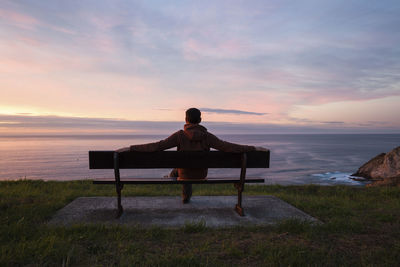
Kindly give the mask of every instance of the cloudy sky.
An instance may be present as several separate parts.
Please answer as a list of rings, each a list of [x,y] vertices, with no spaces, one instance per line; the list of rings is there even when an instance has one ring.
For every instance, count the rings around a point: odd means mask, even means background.
[[[106,131],[113,129],[119,132],[154,132],[181,127],[185,109],[198,106],[203,112],[203,120],[222,131],[243,132],[355,132],[400,133],[400,1],[335,0],[273,1],[175,1],[71,0],[67,1],[49,0],[34,1],[2,0],[0,5],[0,133]]]

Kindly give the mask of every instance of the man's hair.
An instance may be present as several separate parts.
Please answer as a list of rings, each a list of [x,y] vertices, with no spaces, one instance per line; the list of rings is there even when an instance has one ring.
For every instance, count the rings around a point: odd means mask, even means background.
[[[201,121],[201,113],[199,109],[195,108],[191,108],[187,110],[186,111],[186,118],[187,122],[192,123],[200,123]]]

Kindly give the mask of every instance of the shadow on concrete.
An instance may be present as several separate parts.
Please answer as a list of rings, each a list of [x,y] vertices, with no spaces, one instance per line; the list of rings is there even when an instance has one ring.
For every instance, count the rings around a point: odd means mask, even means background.
[[[180,197],[123,197],[122,204],[124,208],[124,214],[118,219],[115,218],[117,201],[115,197],[81,197],[76,199],[60,210],[53,217],[48,224],[53,225],[94,224],[115,224],[138,225],[145,227],[159,226],[171,228],[184,226],[188,224],[192,224],[201,223],[208,227],[223,227],[274,224],[283,220],[292,219],[296,219],[308,222],[316,223],[318,220],[276,197],[272,196],[244,196],[242,205],[245,213],[244,217],[239,216],[234,210],[234,206],[237,200],[237,196],[194,196],[189,204],[182,204]]]

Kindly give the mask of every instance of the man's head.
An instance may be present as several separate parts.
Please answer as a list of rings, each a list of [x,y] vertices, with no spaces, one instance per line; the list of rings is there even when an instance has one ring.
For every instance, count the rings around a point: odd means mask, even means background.
[[[201,113],[199,109],[195,108],[191,108],[187,110],[186,111],[186,117],[185,119],[187,123],[190,123],[197,124],[201,122]]]

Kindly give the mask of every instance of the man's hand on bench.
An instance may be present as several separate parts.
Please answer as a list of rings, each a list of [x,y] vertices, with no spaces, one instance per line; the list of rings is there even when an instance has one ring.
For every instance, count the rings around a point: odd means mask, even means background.
[[[119,153],[123,152],[130,151],[130,147],[123,147],[125,148],[121,148],[117,150],[115,151]]]
[[[269,150],[263,147],[255,147],[255,150],[258,151],[267,151]]]

